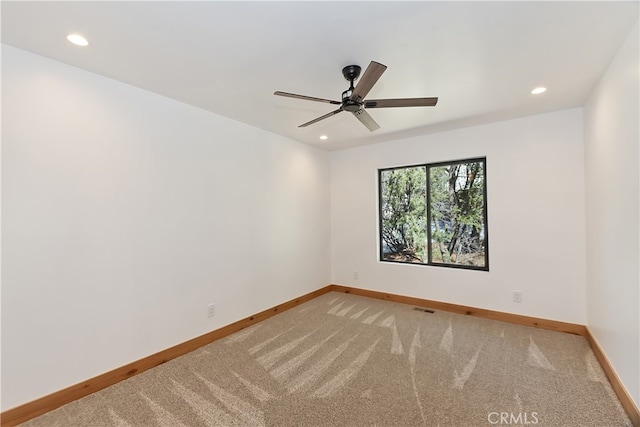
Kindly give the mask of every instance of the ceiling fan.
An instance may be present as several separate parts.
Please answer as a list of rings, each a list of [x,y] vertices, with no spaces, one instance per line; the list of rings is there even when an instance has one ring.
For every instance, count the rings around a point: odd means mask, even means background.
[[[342,101],[337,101],[278,91],[274,92],[275,95],[325,103],[340,105],[338,109],[298,126],[305,127],[320,121],[344,111],[350,112],[365,126],[371,131],[381,128],[365,109],[374,108],[407,107],[415,107],[436,106],[438,97],[364,100],[366,96],[387,68],[386,66],[372,60],[355,87],[354,82],[360,75],[361,67],[357,65],[350,65],[343,68],[342,73],[345,79],[350,82],[350,87],[342,93]]]

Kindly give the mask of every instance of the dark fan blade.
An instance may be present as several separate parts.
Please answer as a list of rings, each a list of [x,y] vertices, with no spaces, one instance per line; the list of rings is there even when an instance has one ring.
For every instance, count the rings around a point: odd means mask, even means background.
[[[343,110],[344,109],[340,108],[336,110],[317,118],[301,125],[298,126],[300,127],[305,127],[312,124],[325,119],[343,111]]]
[[[359,109],[359,110],[352,112],[354,116],[372,132],[380,128],[380,127],[375,121],[363,108]]]
[[[277,91],[273,93],[275,95],[294,98],[306,100],[313,101],[328,103],[336,105],[340,105],[341,103],[342,102],[337,101],[319,98],[301,95],[290,93],[278,91]]]
[[[350,97],[351,100],[357,102],[361,102],[378,80],[387,68],[385,65],[372,61],[371,62],[364,73],[360,78]]]
[[[436,106],[438,99],[436,96],[431,98],[414,98],[394,99],[390,99],[368,100],[364,102],[364,108],[378,108],[401,107],[415,107]]]

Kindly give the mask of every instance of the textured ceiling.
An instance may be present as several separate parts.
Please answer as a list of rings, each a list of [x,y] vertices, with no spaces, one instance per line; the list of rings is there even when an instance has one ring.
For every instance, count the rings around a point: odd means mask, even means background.
[[[2,2],[2,42],[58,60],[127,83],[302,142],[333,150],[522,116],[581,106],[639,16],[638,2],[387,2],[383,1],[329,2],[205,2],[128,2],[49,1],[43,2]],[[371,133],[349,113],[342,113],[303,129],[298,125],[336,109],[333,105],[273,96],[276,90],[338,100],[348,84],[340,72],[345,65],[356,64],[365,68],[372,59],[389,67],[366,98],[440,97],[437,107],[374,109],[368,111],[382,128]],[[91,43],[86,49],[73,46],[64,39],[71,31],[85,35]],[[538,84],[548,87],[547,93],[534,97],[529,92]],[[318,140],[321,133],[330,137],[325,141]]]

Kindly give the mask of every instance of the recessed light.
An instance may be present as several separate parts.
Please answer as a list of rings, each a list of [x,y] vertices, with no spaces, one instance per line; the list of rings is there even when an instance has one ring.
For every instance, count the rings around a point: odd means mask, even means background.
[[[319,138],[322,140],[327,140],[328,138],[328,136],[326,135],[321,135]]]
[[[79,46],[88,46],[89,43],[86,38],[78,34],[71,34],[67,36],[67,40],[72,43]]]
[[[538,95],[536,94],[541,94],[545,92],[546,92],[547,89],[544,87],[537,87],[531,91],[531,94]]]

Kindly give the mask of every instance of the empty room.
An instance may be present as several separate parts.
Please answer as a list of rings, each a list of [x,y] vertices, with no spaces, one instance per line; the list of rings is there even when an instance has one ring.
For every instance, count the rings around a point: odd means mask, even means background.
[[[94,1],[1,1],[1,426],[91,427],[300,426],[480,426],[507,425],[640,427],[640,3],[636,1],[507,2],[407,1]]]

